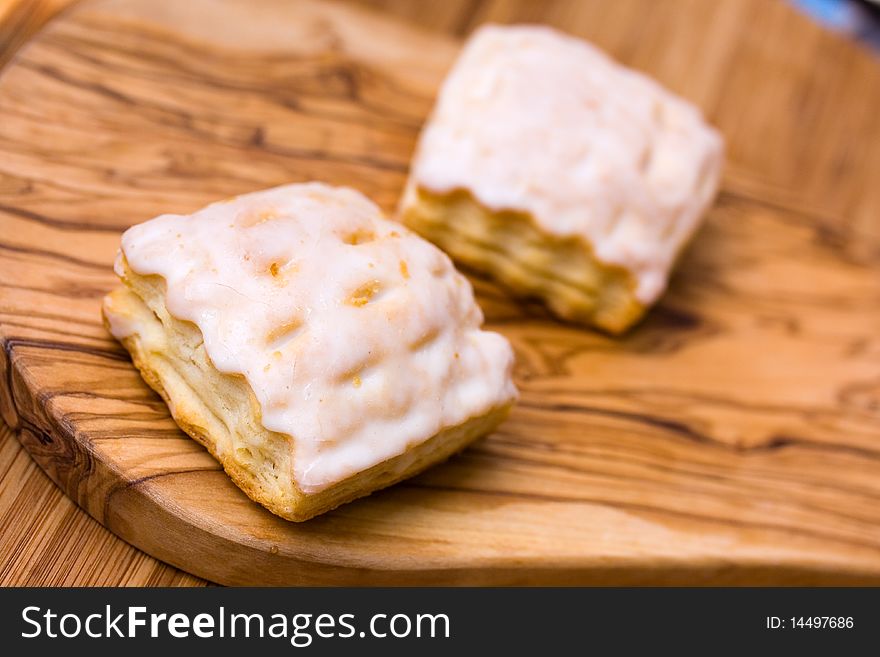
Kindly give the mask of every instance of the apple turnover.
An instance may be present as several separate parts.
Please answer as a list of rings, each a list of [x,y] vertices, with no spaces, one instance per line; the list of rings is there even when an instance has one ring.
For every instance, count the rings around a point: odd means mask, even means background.
[[[440,250],[404,227],[383,217],[374,204],[353,190],[317,184],[297,184],[257,192],[207,206],[191,215],[164,215],[129,229],[123,236],[115,270],[125,284],[106,297],[103,309],[107,329],[126,347],[145,380],[164,398],[178,425],[213,453],[236,484],[253,499],[284,518],[299,522],[394,483],[444,459],[491,430],[502,420],[517,396],[511,377],[513,353],[505,337],[480,329],[483,319],[470,285]]]
[[[696,229],[717,188],[724,154],[720,135],[705,123],[697,109],[644,75],[623,67],[589,44],[543,26],[485,26],[470,39],[441,89],[435,108],[420,137],[400,211],[401,220],[467,266],[492,275],[515,292],[541,299],[557,316],[617,333],[631,326],[663,292],[677,256]]]

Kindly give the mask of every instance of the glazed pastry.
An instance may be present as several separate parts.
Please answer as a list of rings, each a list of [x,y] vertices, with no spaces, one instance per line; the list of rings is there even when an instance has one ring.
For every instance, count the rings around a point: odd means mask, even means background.
[[[435,108],[420,138],[400,212],[402,221],[446,250],[455,260],[492,275],[516,292],[541,299],[558,316],[618,333],[635,323],[664,290],[676,257],[691,237],[717,189],[722,162],[722,140],[693,107],[642,74],[624,68],[587,43],[541,26],[486,26],[471,37],[442,88]]]
[[[125,231],[115,268],[125,285],[104,299],[106,327],[128,350],[146,382],[163,396],[179,426],[210,450],[239,487],[253,499],[287,520],[304,520],[403,479],[447,457],[493,429],[503,419],[517,395],[511,379],[512,349],[503,336],[479,329],[483,319],[470,286],[441,251],[402,226],[384,218],[374,204],[355,191],[318,184],[288,185],[209,205],[189,216],[164,215]]]

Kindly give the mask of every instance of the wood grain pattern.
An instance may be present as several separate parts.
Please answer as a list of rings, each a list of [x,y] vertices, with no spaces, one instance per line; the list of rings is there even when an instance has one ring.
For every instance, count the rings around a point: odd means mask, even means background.
[[[164,211],[188,211],[212,199],[287,181],[315,178],[358,187],[390,210],[396,202],[416,135],[456,44],[452,40],[336,5],[280,2],[209,4],[131,1],[91,4],[66,15],[25,50],[0,81],[0,366],[3,416],[46,472],[98,521],[153,555],[218,581],[235,583],[880,583],[880,428],[879,193],[870,181],[880,162],[880,69],[865,53],[826,34],[780,3],[679,1],[673,10],[646,1],[545,3],[485,2],[436,20],[455,33],[484,20],[543,20],[584,35],[699,103],[728,139],[730,161],[721,196],[662,303],[636,331],[619,340],[553,323],[537,308],[514,303],[486,281],[474,280],[488,319],[516,345],[522,402],[502,429],[466,453],[412,481],[298,527],[270,517],[238,493],[203,450],[182,436],[97,320],[98,300],[115,283],[109,265],[123,227]],[[796,49],[781,34],[798,34]]]
[[[0,532],[0,586],[27,585],[73,586],[87,584],[97,586],[168,586],[201,585],[203,581],[177,569],[159,562],[120,540],[77,507],[44,473],[5,426],[0,425],[0,516],[4,530]]]
[[[69,6],[73,0],[0,0],[0,70],[6,65],[17,50],[36,32],[46,23],[61,11]]]

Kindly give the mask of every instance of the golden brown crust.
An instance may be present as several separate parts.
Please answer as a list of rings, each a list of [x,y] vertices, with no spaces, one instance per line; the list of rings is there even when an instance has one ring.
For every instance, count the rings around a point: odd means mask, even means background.
[[[566,320],[595,326],[615,334],[625,331],[642,317],[646,309],[636,298],[634,277],[622,267],[603,263],[594,256],[591,245],[576,237],[563,238],[545,234],[528,213],[509,211],[494,212],[485,208],[463,189],[440,195],[418,187],[410,193],[402,209],[401,218],[404,223],[439,246],[459,262],[478,271],[491,275],[514,293],[542,300],[555,315]]]

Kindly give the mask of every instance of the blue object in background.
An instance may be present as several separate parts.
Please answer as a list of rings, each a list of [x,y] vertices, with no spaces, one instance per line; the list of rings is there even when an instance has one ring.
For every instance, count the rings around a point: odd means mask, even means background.
[[[880,51],[880,3],[876,0],[790,0],[798,7],[830,29],[866,42]]]

